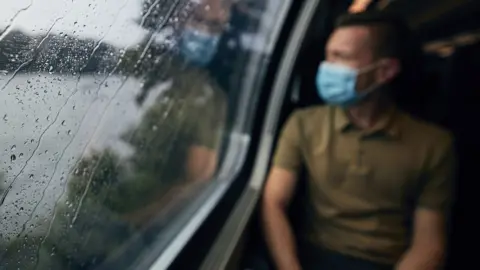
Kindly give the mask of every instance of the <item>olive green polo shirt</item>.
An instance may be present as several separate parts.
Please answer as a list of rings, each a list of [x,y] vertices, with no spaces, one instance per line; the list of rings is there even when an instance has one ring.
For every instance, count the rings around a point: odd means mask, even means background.
[[[328,106],[303,109],[294,113],[283,128],[274,159],[274,165],[297,173],[303,165],[308,171],[307,181],[309,214],[307,228],[302,237],[316,245],[345,254],[382,263],[395,263],[406,249],[409,242],[409,232],[406,225],[408,220],[412,218],[412,209],[418,207],[445,210],[449,202],[454,159],[452,147],[452,138],[449,133],[435,126],[416,119],[398,109],[392,109],[379,120],[377,125],[368,131],[358,129],[350,123],[344,111],[338,108]]]

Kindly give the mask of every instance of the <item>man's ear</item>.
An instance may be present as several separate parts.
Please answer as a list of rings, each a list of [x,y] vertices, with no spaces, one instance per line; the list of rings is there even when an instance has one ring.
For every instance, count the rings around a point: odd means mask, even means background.
[[[380,65],[378,76],[378,81],[383,84],[383,83],[387,83],[391,81],[397,77],[401,70],[401,65],[399,60],[395,58],[387,58],[380,60],[379,66]]]

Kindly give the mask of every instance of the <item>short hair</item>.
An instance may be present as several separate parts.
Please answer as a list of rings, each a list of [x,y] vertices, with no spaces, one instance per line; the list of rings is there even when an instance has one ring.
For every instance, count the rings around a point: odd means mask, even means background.
[[[374,39],[373,50],[375,56],[380,57],[394,57],[403,60],[408,50],[409,44],[411,40],[411,32],[406,22],[400,17],[394,14],[378,11],[368,11],[364,12],[343,15],[339,17],[336,24],[336,28],[352,26],[365,26],[371,28]]]

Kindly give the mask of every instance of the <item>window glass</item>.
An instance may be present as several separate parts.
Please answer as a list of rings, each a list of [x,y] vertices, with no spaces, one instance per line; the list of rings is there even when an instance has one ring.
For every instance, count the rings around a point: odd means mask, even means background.
[[[197,199],[214,190],[222,178],[216,176],[220,170],[230,172],[229,178],[233,178],[235,170],[225,169],[227,156],[238,155],[242,149],[229,147],[237,134],[248,136],[245,130],[235,131],[234,126],[247,120],[239,114],[255,111],[256,86],[262,77],[276,35],[290,1],[208,0],[81,0],[19,0],[2,3],[0,14],[0,139],[2,146],[0,160],[0,269],[93,269],[120,260],[125,268],[147,251],[157,235],[189,208],[202,206]],[[241,161],[234,164],[238,170]]]

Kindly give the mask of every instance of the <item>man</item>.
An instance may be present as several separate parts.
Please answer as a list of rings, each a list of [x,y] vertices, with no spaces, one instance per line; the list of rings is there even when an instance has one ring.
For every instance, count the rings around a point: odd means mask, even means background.
[[[144,120],[138,129],[151,132],[134,133],[132,139],[135,144],[141,144],[143,140],[153,141],[157,143],[150,146],[151,152],[172,148],[161,144],[161,138],[171,139],[188,133],[193,143],[188,151],[187,167],[189,180],[205,180],[211,178],[216,167],[219,139],[226,115],[226,96],[224,92],[210,73],[208,66],[215,57],[221,37],[228,23],[230,16],[231,1],[217,0],[192,1],[194,7],[186,21],[182,23],[181,33],[175,33],[177,46],[167,49],[146,40],[136,49],[127,51],[121,63],[120,69],[122,73],[130,74],[142,80],[142,88],[136,99],[138,105],[142,106],[148,97],[152,98],[154,89],[164,88],[168,85],[167,90],[158,95],[155,103],[147,113]],[[158,131],[150,129],[154,125],[158,126]],[[157,136],[161,129],[163,135]],[[161,126],[175,127],[166,129]],[[176,133],[168,135],[169,131]],[[158,168],[158,164],[151,165]],[[149,55],[141,60],[142,56]],[[145,165],[145,161],[139,161]],[[187,146],[186,140],[183,144]],[[167,142],[167,146],[172,145]]]
[[[158,52],[156,47],[149,49],[157,59],[153,61],[143,61],[130,72],[144,80],[141,92],[137,98],[137,103],[142,104],[153,88],[160,86],[166,82],[171,83],[169,89],[163,94],[158,97],[158,104],[148,112],[146,117],[158,122],[146,121],[140,128],[151,129],[151,125],[157,124],[160,128],[170,122],[179,128],[173,130],[177,134],[190,135],[193,145],[188,149],[187,166],[187,179],[192,180],[206,180],[212,177],[216,167],[220,133],[225,124],[227,99],[225,94],[208,70],[208,66],[215,56],[221,36],[229,21],[232,2],[220,0],[203,0],[198,2],[185,24],[178,38],[178,53],[166,52]],[[156,134],[146,135],[159,139],[158,132],[152,132]],[[170,115],[165,119],[161,116],[166,113]],[[130,57],[134,56],[135,52],[130,52]],[[134,141],[139,138],[133,137]],[[164,133],[169,131],[164,129]]]
[[[264,228],[267,242],[276,266],[281,270],[310,269],[362,269],[434,270],[441,266],[445,251],[445,211],[448,205],[453,166],[452,138],[447,132],[437,127],[414,118],[396,107],[389,94],[392,82],[400,74],[403,51],[403,31],[400,22],[380,13],[369,12],[342,16],[326,47],[326,59],[318,68],[317,85],[319,94],[329,106],[303,109],[294,113],[283,128],[277,147],[271,171],[266,186],[262,203]],[[302,165],[307,169],[307,201],[310,212],[307,218],[306,231],[295,235],[287,218],[286,211],[299,181],[298,175]],[[306,249],[296,248],[296,238],[305,242]]]

